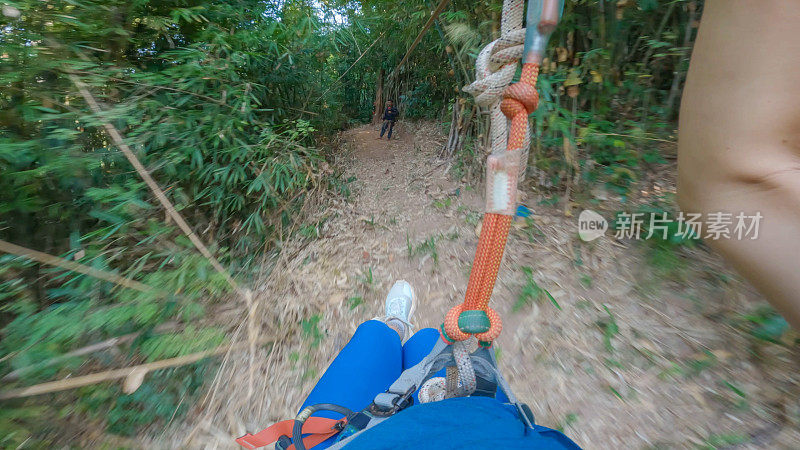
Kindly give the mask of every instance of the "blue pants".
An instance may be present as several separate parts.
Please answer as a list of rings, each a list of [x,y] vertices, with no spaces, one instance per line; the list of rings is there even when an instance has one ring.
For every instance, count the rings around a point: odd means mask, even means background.
[[[380,136],[380,137],[384,137],[383,136],[386,131],[388,126],[388,134],[387,139],[391,139],[393,128],[395,122],[390,120],[385,120],[382,125]]]
[[[422,329],[416,333],[402,346],[398,333],[382,322],[375,320],[370,320],[360,325],[347,345],[343,348],[317,383],[300,409],[310,405],[322,403],[331,403],[344,406],[353,411],[360,411],[369,405],[377,394],[386,391],[405,369],[414,366],[430,352],[439,336],[439,332],[432,328]],[[315,415],[323,417],[338,418],[338,414],[331,412],[321,412]]]

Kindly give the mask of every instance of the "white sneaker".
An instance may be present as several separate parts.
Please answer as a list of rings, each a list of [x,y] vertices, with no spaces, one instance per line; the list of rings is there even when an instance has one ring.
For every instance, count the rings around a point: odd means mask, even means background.
[[[410,322],[415,309],[415,295],[413,289],[409,283],[404,280],[398,280],[394,284],[387,295],[385,303],[385,316],[382,320],[389,326],[397,331],[403,341],[410,337],[412,325]]]

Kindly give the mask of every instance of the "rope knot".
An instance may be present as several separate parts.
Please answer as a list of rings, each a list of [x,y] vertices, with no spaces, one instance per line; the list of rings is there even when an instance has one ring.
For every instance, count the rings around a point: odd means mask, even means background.
[[[449,310],[441,327],[440,333],[443,340],[450,344],[468,339],[471,334],[462,331],[459,325],[459,318],[461,314],[465,309],[465,304],[463,303],[453,307]],[[500,315],[492,308],[485,306],[485,312],[488,317],[490,325],[487,331],[474,334],[482,346],[488,347],[500,334],[502,330],[502,321]]]
[[[504,0],[501,18],[501,26],[499,38],[490,43],[480,52],[476,61],[476,80],[463,90],[475,96],[475,103],[480,106],[486,106],[496,109],[497,104],[500,100],[503,89],[511,83],[524,50],[524,43],[526,31],[523,27],[525,0]]]
[[[500,105],[501,110],[506,117],[510,120],[516,115],[521,114],[529,115],[537,109],[538,103],[539,95],[535,87],[527,83],[521,82],[509,85],[503,92],[503,99]]]

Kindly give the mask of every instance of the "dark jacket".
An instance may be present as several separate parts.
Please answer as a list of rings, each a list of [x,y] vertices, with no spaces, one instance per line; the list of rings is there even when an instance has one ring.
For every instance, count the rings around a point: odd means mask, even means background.
[[[393,107],[386,107],[383,114],[382,119],[383,120],[396,121],[399,114],[399,113],[396,107],[392,106]]]

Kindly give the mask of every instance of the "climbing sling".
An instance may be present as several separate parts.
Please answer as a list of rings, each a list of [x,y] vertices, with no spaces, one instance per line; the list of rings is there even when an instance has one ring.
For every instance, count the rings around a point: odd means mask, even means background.
[[[526,28],[521,28],[525,0],[505,0],[503,8],[500,38],[487,45],[480,53],[476,62],[477,81],[464,89],[475,96],[476,105],[490,107],[492,115],[492,152],[487,161],[486,210],[476,252],[463,303],[449,310],[440,329],[440,337],[429,354],[414,366],[404,371],[386,392],[378,394],[370,405],[360,412],[353,412],[340,406],[327,404],[310,406],[303,409],[294,420],[281,422],[257,434],[243,436],[236,441],[247,448],[255,448],[278,441],[276,448],[303,450],[339,433],[338,442],[329,448],[334,449],[344,447],[362,432],[384,421],[413,403],[412,395],[419,390],[419,399],[423,403],[454,397],[473,396],[495,397],[498,388],[504,393],[526,427],[534,428],[533,416],[528,406],[518,402],[507,382],[498,369],[492,344],[502,331],[502,322],[498,313],[488,305],[497,276],[512,219],[517,207],[517,181],[524,170],[530,139],[528,116],[537,109],[538,93],[535,87],[541,63],[548,40],[556,27],[563,11],[564,0],[528,0]],[[319,410],[332,410],[345,416],[343,420],[323,419],[309,416]],[[478,348],[470,353],[467,340],[474,335],[478,342]],[[523,65],[518,83],[511,83],[520,59]],[[444,367],[448,377],[432,377]]]

